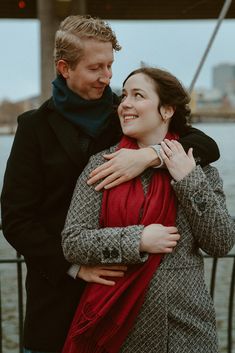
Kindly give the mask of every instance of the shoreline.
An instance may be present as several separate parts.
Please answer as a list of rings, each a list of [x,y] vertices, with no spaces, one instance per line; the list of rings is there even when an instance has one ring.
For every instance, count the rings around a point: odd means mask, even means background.
[[[202,123],[216,124],[227,123],[225,124],[235,123],[235,111],[228,114],[218,113],[193,113],[190,119],[189,118],[189,122],[193,124]],[[3,135],[14,135],[16,131],[17,127],[17,124],[11,125],[1,125],[0,123],[0,136]]]

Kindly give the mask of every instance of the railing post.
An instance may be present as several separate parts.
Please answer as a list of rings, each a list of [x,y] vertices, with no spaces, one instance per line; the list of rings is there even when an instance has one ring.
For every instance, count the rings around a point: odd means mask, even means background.
[[[229,297],[228,316],[228,353],[232,353],[232,349],[233,341],[232,337],[233,327],[233,308],[234,300],[235,282],[235,257],[233,260],[233,266],[231,278],[230,291]]]
[[[18,296],[18,307],[19,319],[18,317],[19,323],[19,353],[23,353],[23,322],[24,318],[23,311],[23,294],[22,275],[22,267],[21,256],[18,252],[17,255],[17,276]]]
[[[3,339],[2,330],[2,308],[1,293],[1,273],[0,276],[0,353],[2,353],[2,343]]]
[[[213,300],[214,298],[214,291],[215,287],[216,277],[217,264],[218,260],[217,258],[213,258],[213,263],[211,276],[210,287],[210,294],[212,298]]]

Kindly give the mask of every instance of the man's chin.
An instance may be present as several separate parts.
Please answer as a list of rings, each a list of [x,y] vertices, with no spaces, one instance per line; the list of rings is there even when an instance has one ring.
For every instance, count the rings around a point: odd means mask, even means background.
[[[103,89],[101,93],[101,91],[99,92],[95,92],[94,94],[90,95],[90,99],[92,100],[96,100],[101,98],[104,92],[104,91]]]

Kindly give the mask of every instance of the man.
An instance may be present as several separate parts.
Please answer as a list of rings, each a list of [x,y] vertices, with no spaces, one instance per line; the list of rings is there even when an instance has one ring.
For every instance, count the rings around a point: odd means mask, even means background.
[[[53,81],[53,97],[47,101],[37,110],[24,113],[19,118],[19,123],[6,170],[1,200],[2,204],[2,219],[4,235],[16,250],[24,255],[27,267],[26,289],[27,293],[26,313],[24,329],[24,345],[27,352],[61,352],[66,335],[85,282],[90,281],[111,284],[102,276],[123,276],[126,266],[97,267],[89,268],[68,263],[64,258],[61,246],[61,233],[76,181],[91,155],[116,143],[120,137],[120,128],[115,109],[118,103],[117,97],[113,94],[109,86],[112,75],[113,51],[121,49],[115,35],[107,23],[90,17],[70,16],[62,22],[56,34],[55,49],[55,63],[58,77]],[[160,163],[154,148],[147,148],[136,151],[120,151],[105,157],[109,160],[91,176],[90,184],[106,176],[106,178],[96,188],[110,187],[138,175],[146,168]],[[205,164],[219,158],[219,153],[215,142],[198,130],[191,129],[190,133],[180,140],[185,148],[194,147],[194,155],[201,157],[201,163]]]

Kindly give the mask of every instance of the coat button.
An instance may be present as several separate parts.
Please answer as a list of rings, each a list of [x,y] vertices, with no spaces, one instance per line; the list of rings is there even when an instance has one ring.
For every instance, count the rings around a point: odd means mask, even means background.
[[[103,251],[103,254],[104,258],[107,258],[105,259],[110,258],[110,252],[108,248],[106,247]]]
[[[199,204],[198,207],[200,211],[205,211],[206,207],[206,204],[207,203],[203,202]]]
[[[114,248],[114,249],[111,250],[111,257],[113,258],[117,258],[119,255],[119,251],[118,250]]]
[[[202,196],[198,195],[197,194],[194,198],[195,203],[202,203],[203,199]]]

